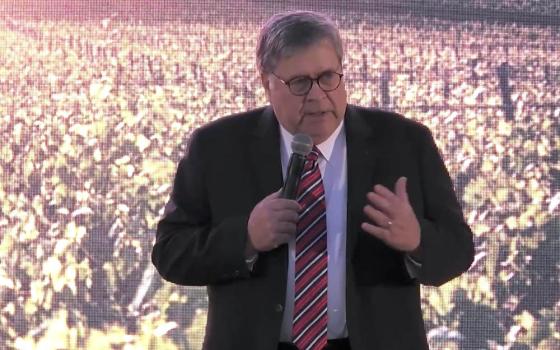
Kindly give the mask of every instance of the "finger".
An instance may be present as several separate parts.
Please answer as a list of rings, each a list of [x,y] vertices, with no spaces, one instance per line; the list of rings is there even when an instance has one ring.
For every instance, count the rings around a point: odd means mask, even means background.
[[[297,230],[297,226],[295,223],[285,222],[279,222],[276,229],[277,235],[285,236],[285,235],[289,236],[293,236],[296,232]]]
[[[385,242],[387,241],[390,234],[390,232],[382,227],[376,226],[366,222],[363,222],[361,225],[362,230],[371,235]]]
[[[386,187],[382,185],[378,184],[374,186],[374,192],[378,194],[389,201],[393,200],[395,198],[395,194],[390,190]]]
[[[393,215],[389,215],[391,210],[391,205],[390,201],[375,192],[369,192],[366,196],[370,205],[374,206],[377,209],[381,211],[387,215],[393,217]]]
[[[278,212],[278,220],[281,222],[293,223],[295,224],[299,221],[299,216],[298,212],[291,210],[283,210]]]
[[[367,205],[366,207],[365,205],[364,210],[363,210],[367,217],[373,221],[376,224],[381,227],[385,227],[386,228],[391,225],[389,224],[391,221],[385,214],[371,206]]]
[[[395,192],[396,196],[403,200],[408,201],[408,196],[406,188],[407,182],[407,178],[405,177],[400,177],[397,181],[395,185]]]
[[[271,207],[273,210],[280,211],[286,211],[284,210],[291,211],[298,213],[302,209],[301,205],[296,201],[294,200],[282,198],[277,198],[271,203]]]
[[[291,239],[293,235],[289,234],[277,234],[274,239],[273,246],[277,249],[280,245],[288,243],[290,239]]]

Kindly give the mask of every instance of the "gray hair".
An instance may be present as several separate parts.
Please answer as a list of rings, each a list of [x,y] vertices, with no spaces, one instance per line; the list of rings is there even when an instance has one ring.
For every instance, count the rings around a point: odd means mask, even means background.
[[[306,48],[324,39],[329,39],[333,45],[340,62],[342,64],[343,56],[343,46],[338,29],[333,21],[328,17],[321,13],[309,11],[294,11],[276,14],[269,18],[262,28],[259,36],[256,53],[257,67],[260,73],[270,73],[275,69],[277,64],[280,59],[291,56],[297,51],[301,49]]]

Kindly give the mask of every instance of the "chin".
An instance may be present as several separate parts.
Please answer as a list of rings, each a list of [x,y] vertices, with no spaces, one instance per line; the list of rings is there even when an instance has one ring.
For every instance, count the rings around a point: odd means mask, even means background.
[[[331,126],[323,125],[323,127],[318,127],[307,129],[308,130],[303,132],[306,133],[313,139],[314,143],[315,144],[319,144],[323,142],[333,133],[336,128],[336,126]]]

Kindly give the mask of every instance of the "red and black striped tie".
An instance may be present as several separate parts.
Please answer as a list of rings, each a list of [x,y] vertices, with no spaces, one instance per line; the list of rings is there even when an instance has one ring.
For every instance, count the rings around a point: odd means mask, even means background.
[[[300,350],[316,350],[323,349],[327,343],[327,283],[328,279],[327,268],[327,235],[325,197],[323,184],[317,160],[321,152],[314,146],[307,159],[298,189],[298,195],[297,200],[303,208],[297,225],[295,271],[295,290],[293,332],[293,341]]]

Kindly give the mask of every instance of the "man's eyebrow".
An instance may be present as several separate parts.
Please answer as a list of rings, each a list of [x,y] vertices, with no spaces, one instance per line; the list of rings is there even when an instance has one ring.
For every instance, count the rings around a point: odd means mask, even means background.
[[[320,76],[326,73],[333,72],[337,72],[337,69],[327,69],[323,71],[322,71],[314,78],[312,76],[308,75],[296,75],[292,77],[286,79],[286,82],[289,82],[296,79],[301,78],[307,78],[315,79]]]

